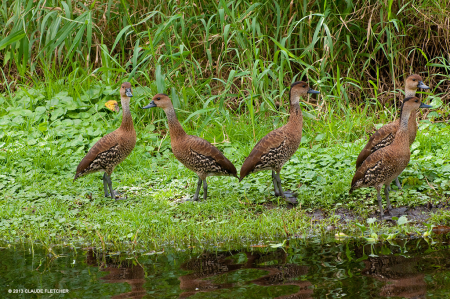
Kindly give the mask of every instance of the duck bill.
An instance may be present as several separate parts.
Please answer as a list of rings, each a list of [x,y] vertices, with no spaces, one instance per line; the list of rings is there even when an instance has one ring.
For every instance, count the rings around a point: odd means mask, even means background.
[[[126,88],[125,91],[126,96],[129,97],[133,97],[131,90],[131,88]]]
[[[309,91],[308,89],[307,93],[314,94],[320,94],[320,92],[312,89],[313,88],[309,88]]]
[[[147,109],[157,107],[153,100],[146,106],[142,107],[142,109]]]
[[[422,103],[421,104],[419,107],[420,108],[432,108],[433,106]]]
[[[424,84],[423,81],[419,81],[418,86],[416,87],[423,89],[430,89],[430,87]]]

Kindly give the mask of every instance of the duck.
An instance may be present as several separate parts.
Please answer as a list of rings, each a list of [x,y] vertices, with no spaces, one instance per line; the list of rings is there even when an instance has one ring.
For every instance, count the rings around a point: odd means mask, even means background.
[[[418,97],[406,97],[403,102],[400,115],[399,126],[393,141],[388,145],[374,152],[365,159],[361,166],[357,169],[352,181],[349,193],[356,189],[366,187],[374,187],[377,191],[377,196],[381,218],[385,215],[384,214],[380,192],[383,185],[385,185],[384,193],[385,193],[388,211],[392,209],[389,198],[390,184],[406,167],[410,160],[410,137],[409,122],[415,122],[415,118],[410,118],[411,114],[415,114],[416,109],[421,108],[432,108],[432,106],[422,103]]]
[[[296,81],[290,87],[289,95],[290,109],[290,115],[287,124],[269,133],[258,142],[244,162],[240,171],[240,182],[248,175],[255,172],[266,170],[272,170],[272,180],[275,196],[280,196],[290,203],[295,204],[296,200],[290,192],[285,193],[282,188],[280,174],[283,165],[289,160],[299,147],[302,136],[303,118],[301,109],[299,103],[300,98],[311,94],[319,94],[319,91],[313,90],[305,81]]]
[[[400,118],[383,126],[372,135],[367,143],[358,156],[356,162],[356,170],[360,167],[366,158],[370,156],[374,152],[392,143],[398,130],[400,122]],[[425,89],[431,88],[424,84],[421,75],[414,74],[407,77],[405,81],[405,97],[414,97],[418,88]],[[409,126],[408,128],[409,134],[409,146],[414,142],[417,133],[418,127],[416,119],[416,113],[410,113],[411,121],[408,122]],[[397,176],[395,179],[396,186],[400,189],[402,188]]]
[[[113,190],[112,186],[111,175],[117,165],[126,159],[135,147],[136,141],[136,134],[130,109],[130,98],[133,96],[130,82],[124,82],[120,88],[121,103],[123,112],[121,126],[114,131],[104,136],[96,142],[79,164],[73,181],[85,175],[96,172],[104,172],[103,179],[104,191],[105,197],[110,197],[116,200],[122,200],[127,198],[120,197],[120,194]]]
[[[198,178],[196,191],[194,197],[185,201],[199,201],[199,196],[200,190],[203,184],[203,200],[207,200],[207,185],[206,178],[210,176],[232,176],[237,178],[237,171],[233,163],[226,158],[216,147],[206,140],[197,136],[189,135],[185,132],[178,120],[171,100],[167,94],[161,93],[155,95],[150,103],[142,108],[146,109],[158,107],[163,109],[167,117],[171,142],[172,151],[177,160],[181,162],[186,167],[197,174]]]

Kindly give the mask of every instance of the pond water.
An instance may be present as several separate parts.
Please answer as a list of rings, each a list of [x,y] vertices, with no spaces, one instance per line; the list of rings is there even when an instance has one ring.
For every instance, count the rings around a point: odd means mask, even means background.
[[[234,298],[388,298],[450,298],[450,249],[445,239],[435,242],[416,239],[371,245],[354,240],[342,242],[333,241],[327,242],[289,243],[282,248],[259,245],[238,250],[201,250],[195,248],[184,251],[174,249],[159,253],[129,255],[118,253],[103,254],[92,248],[75,248],[56,246],[50,251],[41,246],[16,245],[0,249],[0,298]]]

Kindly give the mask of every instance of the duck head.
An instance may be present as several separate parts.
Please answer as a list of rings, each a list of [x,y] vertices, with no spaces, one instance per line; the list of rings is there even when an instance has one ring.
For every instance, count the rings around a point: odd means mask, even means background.
[[[129,105],[130,101],[130,99],[133,95],[132,94],[131,85],[129,82],[125,82],[121,84],[120,91],[122,107],[124,107],[124,105]]]
[[[425,89],[429,89],[431,88],[426,85],[425,85],[421,76],[416,74],[412,74],[414,75],[411,75],[406,78],[405,87],[406,93],[407,95],[410,94],[414,95],[416,91],[418,88]]]
[[[128,82],[123,82],[120,89],[120,93],[122,97],[132,97],[133,95],[132,96],[131,84]]]
[[[291,104],[295,104],[299,102],[300,97],[305,97],[308,93],[313,94],[318,94],[321,92],[312,89],[306,82],[302,81],[298,81],[291,84],[291,87],[289,92],[289,96]]]
[[[419,108],[433,108],[431,107],[433,106],[422,103],[420,99],[417,97],[408,97],[404,99],[402,106],[402,111],[409,110],[413,111]]]
[[[168,109],[173,107],[172,103],[168,95],[161,93],[155,95],[150,103],[146,106],[142,107],[142,109],[147,109],[157,107],[161,108],[164,110]]]

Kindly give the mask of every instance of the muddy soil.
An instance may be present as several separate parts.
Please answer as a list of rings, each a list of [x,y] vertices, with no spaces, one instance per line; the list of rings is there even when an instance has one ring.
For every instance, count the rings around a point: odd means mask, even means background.
[[[394,221],[391,217],[396,217],[407,216],[408,220],[420,224],[427,221],[430,217],[431,214],[444,210],[450,210],[450,206],[449,203],[444,201],[434,205],[430,203],[413,207],[405,206],[396,207],[389,211],[384,210],[384,214],[383,221],[387,221],[389,222]],[[308,216],[312,218],[313,221],[318,221],[332,217],[330,216],[339,217],[340,221],[344,223],[352,221],[365,221],[366,218],[360,215],[357,211],[345,208],[340,208],[333,210],[327,210],[319,208],[307,213]],[[267,209],[273,209],[279,207],[278,205],[272,202],[269,202],[264,205]],[[375,218],[380,219],[380,214],[377,210],[375,213],[371,213],[368,218]],[[291,209],[295,207],[295,205],[288,203],[285,209]]]

